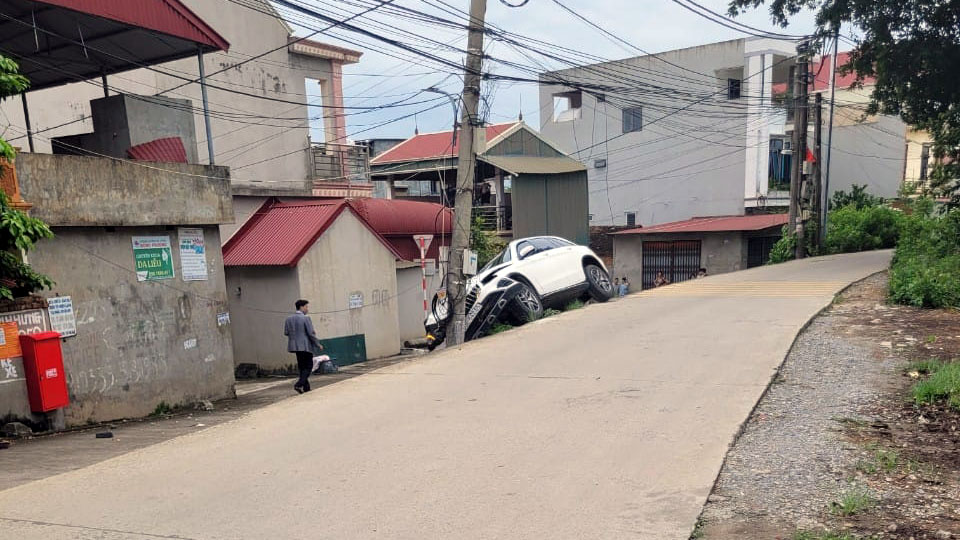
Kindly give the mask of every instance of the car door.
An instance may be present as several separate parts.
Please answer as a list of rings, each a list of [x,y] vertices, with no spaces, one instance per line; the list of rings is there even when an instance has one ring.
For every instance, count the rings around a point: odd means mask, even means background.
[[[555,270],[556,274],[556,284],[557,290],[565,290],[582,284],[585,280],[585,275],[582,266],[580,247],[570,242],[560,238],[551,238],[550,240],[555,246],[550,263]]]
[[[517,269],[520,273],[532,281],[540,295],[544,296],[557,291],[560,283],[553,259],[555,244],[549,241],[549,238],[535,237],[519,241],[516,248],[518,258]]]

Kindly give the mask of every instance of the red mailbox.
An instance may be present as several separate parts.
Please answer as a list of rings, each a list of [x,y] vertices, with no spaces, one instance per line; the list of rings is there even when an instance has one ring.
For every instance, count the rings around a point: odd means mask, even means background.
[[[63,366],[63,360],[60,342],[60,333],[53,331],[19,336],[21,345],[30,406],[33,412],[44,412],[68,406],[69,400],[66,379]]]

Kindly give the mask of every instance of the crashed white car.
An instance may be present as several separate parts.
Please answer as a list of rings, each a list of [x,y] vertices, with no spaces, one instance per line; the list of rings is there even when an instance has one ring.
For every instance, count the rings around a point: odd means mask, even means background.
[[[486,264],[477,275],[467,282],[465,339],[470,340],[486,334],[491,326],[498,321],[518,325],[541,317],[545,308],[558,308],[575,299],[591,299],[604,303],[614,295],[613,287],[607,269],[592,250],[557,237],[539,236],[512,241],[505,250]],[[448,311],[446,302],[434,297],[433,312],[425,322],[431,349],[443,341]]]

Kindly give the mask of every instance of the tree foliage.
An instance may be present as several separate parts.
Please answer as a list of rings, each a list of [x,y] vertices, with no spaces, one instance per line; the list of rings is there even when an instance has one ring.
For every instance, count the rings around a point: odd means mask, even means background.
[[[0,189],[0,298],[11,299],[30,294],[38,290],[52,287],[53,283],[49,278],[36,272],[27,264],[23,262],[23,254],[33,248],[35,243],[42,239],[52,237],[53,233],[46,223],[11,207],[7,195]],[[18,73],[19,67],[13,60],[0,55],[0,100],[22,92],[30,86],[28,80]],[[0,169],[12,166],[16,151],[0,137],[0,157],[7,161],[0,161]]]
[[[830,36],[846,22],[858,28],[861,34],[847,64],[841,67],[842,71],[855,73],[859,84],[867,77],[876,79],[867,113],[899,115],[906,123],[930,133],[934,140],[933,153],[938,160],[931,174],[932,183],[941,193],[952,194],[954,206],[960,203],[957,181],[960,176],[960,88],[956,74],[960,61],[960,0],[731,0],[729,10],[734,15],[766,4],[774,22],[786,26],[788,19],[802,10],[816,9],[817,35]]]

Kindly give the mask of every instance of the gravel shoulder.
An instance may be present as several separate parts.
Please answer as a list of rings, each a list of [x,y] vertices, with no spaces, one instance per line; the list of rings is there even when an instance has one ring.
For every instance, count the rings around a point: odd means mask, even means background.
[[[743,431],[730,450],[694,535],[698,538],[775,539],[960,538],[960,479],[957,474],[960,415],[944,407],[918,407],[907,401],[913,380],[904,369],[913,359],[960,359],[960,313],[917,309],[886,305],[887,274],[874,275],[847,290],[799,336],[779,373],[745,425]]]

